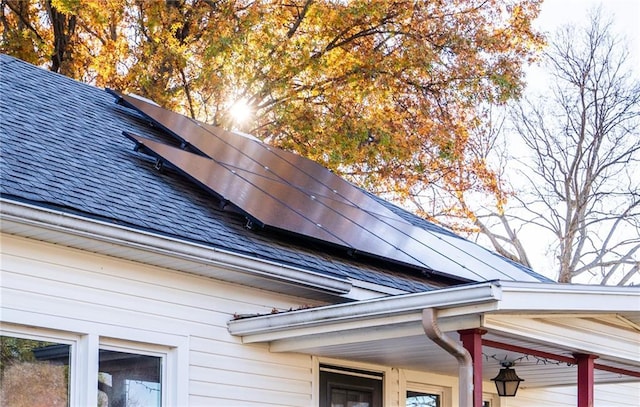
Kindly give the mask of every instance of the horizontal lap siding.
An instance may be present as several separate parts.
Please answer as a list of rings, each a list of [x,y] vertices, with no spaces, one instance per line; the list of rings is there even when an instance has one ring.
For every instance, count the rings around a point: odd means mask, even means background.
[[[2,319],[29,317],[29,321],[41,321],[42,326],[85,332],[87,326],[97,327],[98,334],[118,337],[118,332],[143,332],[148,339],[161,334],[189,337],[189,389],[191,405],[242,406],[258,405],[307,406],[312,405],[312,358],[307,355],[270,353],[266,345],[242,345],[240,339],[229,335],[226,324],[235,314],[269,313],[273,308],[284,309],[295,308],[310,303],[305,299],[298,299],[206,278],[11,236],[2,235],[1,280]]]
[[[519,390],[516,397],[508,401],[507,407],[530,407],[547,406],[551,407],[564,406],[575,406],[577,401],[577,391],[576,387],[554,387],[556,388],[532,389],[527,389]],[[631,383],[609,384],[594,385],[594,406],[608,407],[612,406],[621,407],[638,407],[640,399],[640,382],[635,382]]]

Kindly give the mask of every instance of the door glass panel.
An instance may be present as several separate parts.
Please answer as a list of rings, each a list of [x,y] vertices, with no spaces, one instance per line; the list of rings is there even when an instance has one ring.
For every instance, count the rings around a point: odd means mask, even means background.
[[[0,367],[0,406],[24,407],[40,406],[63,407],[69,405],[69,377],[70,345],[6,336],[0,336],[0,348],[1,352]]]
[[[351,390],[347,389],[333,388],[331,390],[331,407],[372,407],[373,392]]]
[[[351,370],[343,373],[335,371],[324,370],[321,365],[320,378],[320,394],[319,407],[382,407],[382,389],[383,379],[382,375],[374,373]]]
[[[161,386],[162,358],[160,357],[106,350],[101,349],[99,353],[98,398],[98,407],[160,407],[162,400],[161,395],[162,391]]]

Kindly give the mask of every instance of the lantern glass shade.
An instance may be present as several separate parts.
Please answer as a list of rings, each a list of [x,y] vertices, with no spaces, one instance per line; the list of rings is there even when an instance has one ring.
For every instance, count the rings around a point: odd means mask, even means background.
[[[521,381],[525,380],[520,378],[516,374],[515,370],[508,367],[505,367],[501,369],[496,377],[492,379],[495,383],[497,391],[500,397],[514,397]]]

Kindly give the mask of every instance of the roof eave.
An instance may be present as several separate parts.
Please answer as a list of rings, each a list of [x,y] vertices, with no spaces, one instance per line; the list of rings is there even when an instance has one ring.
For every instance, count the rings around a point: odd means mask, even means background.
[[[381,325],[402,324],[421,321],[423,308],[436,308],[442,310],[449,310],[448,317],[476,312],[493,310],[501,297],[501,288],[497,282],[484,282],[435,290],[433,291],[372,299],[346,304],[341,304],[249,318],[232,320],[228,324],[231,334],[243,337],[243,342],[265,342],[313,332],[344,330]]]
[[[538,283],[502,281],[500,283],[504,294],[500,304],[500,311],[511,313],[519,312],[548,313],[585,313],[640,312],[640,287],[634,286],[627,286],[621,287],[613,286],[547,283]]]
[[[166,267],[224,280],[295,295],[306,295],[310,298],[326,299],[342,297],[342,301],[348,300],[348,295],[352,288],[352,283],[346,279],[339,278],[263,259],[255,258],[209,246],[157,234],[61,211],[4,198],[0,198],[1,217],[0,230],[6,233],[47,241],[53,243],[159,266]]]
[[[544,316],[549,314],[581,317],[587,314],[639,314],[640,289],[633,287],[617,287],[587,286],[493,281],[446,288],[427,292],[401,295],[348,303],[229,321],[228,326],[231,334],[241,336],[244,342],[267,342],[294,338],[300,336],[358,329],[373,329],[377,327],[402,324],[419,324],[421,320],[421,310],[429,308],[438,309],[438,318],[447,319],[474,316],[478,327],[482,326],[481,319],[484,315],[510,314]]]

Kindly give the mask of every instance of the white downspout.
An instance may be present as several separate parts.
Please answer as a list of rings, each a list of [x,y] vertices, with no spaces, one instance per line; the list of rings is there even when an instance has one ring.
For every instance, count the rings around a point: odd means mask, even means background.
[[[432,308],[422,309],[422,324],[427,337],[456,358],[459,365],[459,407],[473,407],[473,362],[470,354],[464,347],[441,332],[437,322],[436,311]]]

